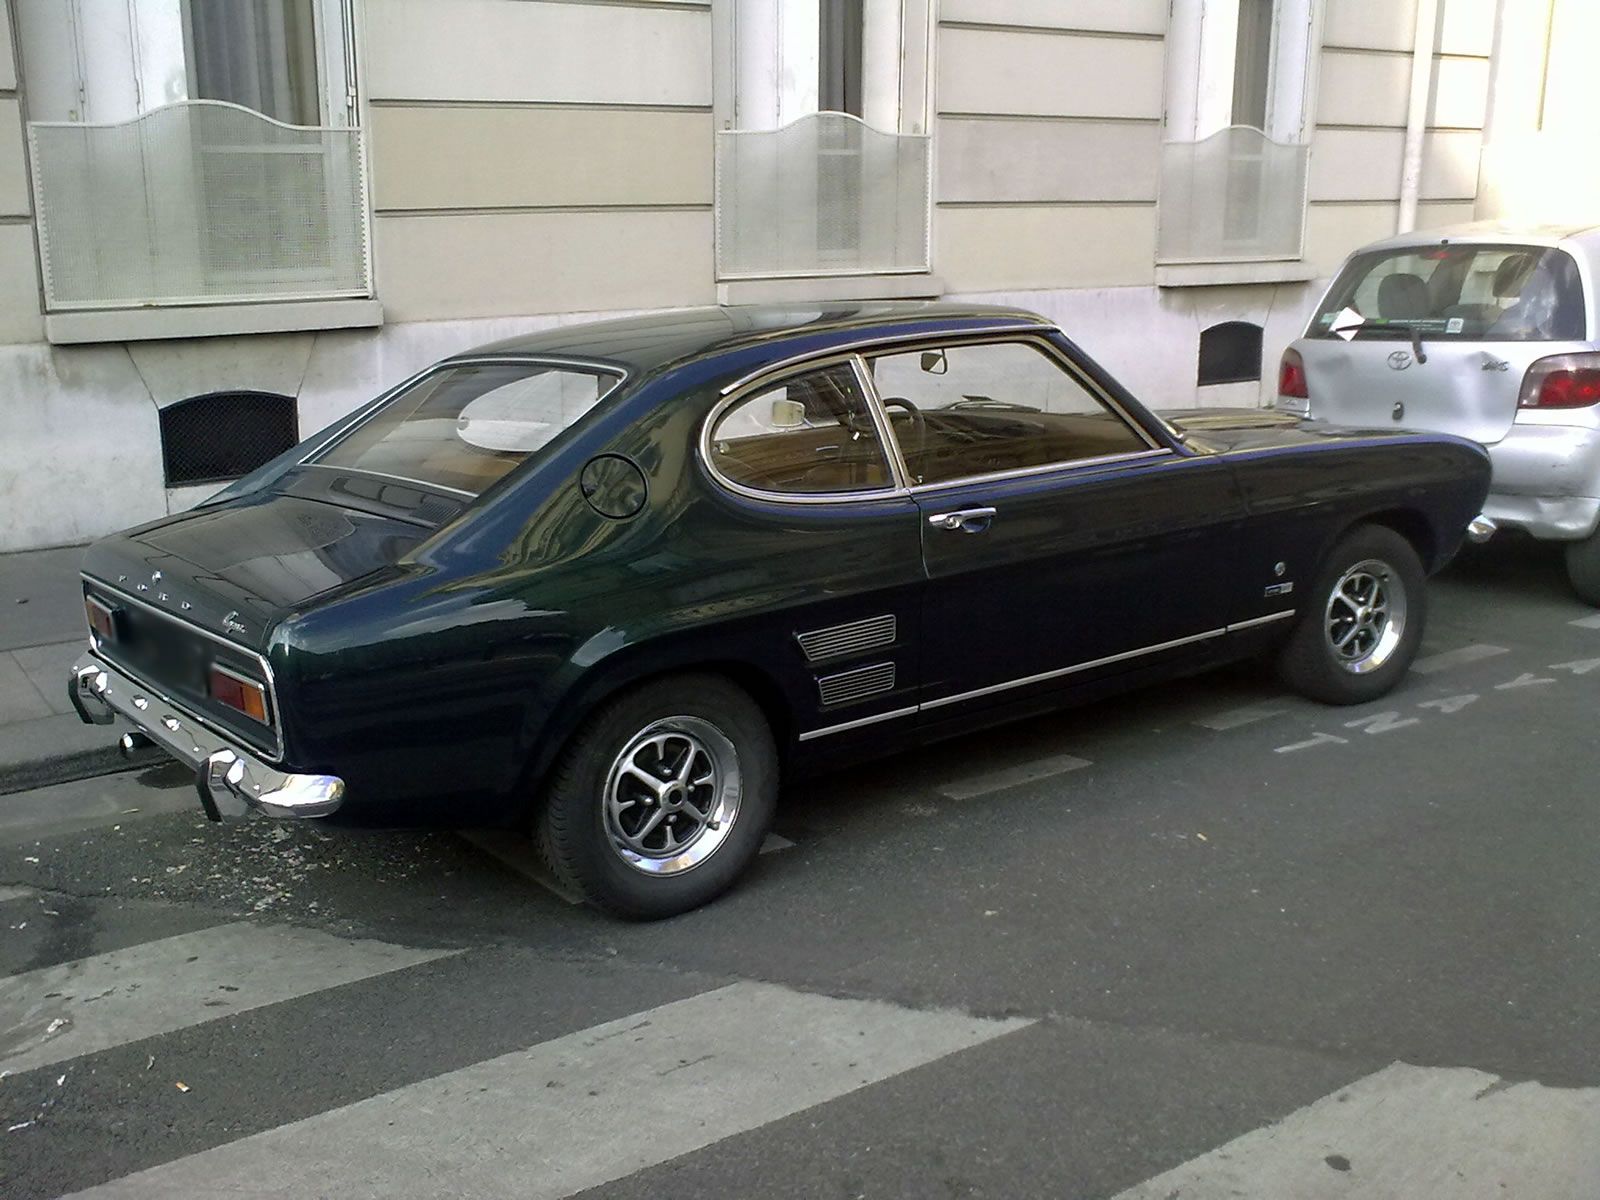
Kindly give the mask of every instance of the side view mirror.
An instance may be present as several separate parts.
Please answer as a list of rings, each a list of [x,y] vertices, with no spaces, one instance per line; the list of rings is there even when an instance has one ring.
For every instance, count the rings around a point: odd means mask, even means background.
[[[925,373],[940,375],[948,373],[948,363],[945,352],[941,350],[923,352],[920,357],[920,369]]]

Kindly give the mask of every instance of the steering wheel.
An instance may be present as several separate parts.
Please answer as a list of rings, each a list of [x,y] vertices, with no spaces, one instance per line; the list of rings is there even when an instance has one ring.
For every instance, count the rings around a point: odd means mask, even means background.
[[[881,402],[886,411],[892,408],[903,409],[909,421],[909,428],[905,436],[899,438],[903,456],[908,460],[921,454],[925,439],[925,419],[920,409],[912,402],[902,397],[884,397]],[[889,414],[893,426],[893,414]]]

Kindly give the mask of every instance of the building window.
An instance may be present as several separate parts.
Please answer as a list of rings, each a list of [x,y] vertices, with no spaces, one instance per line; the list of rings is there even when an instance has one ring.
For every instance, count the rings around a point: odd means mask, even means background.
[[[929,269],[930,162],[928,77],[933,20],[932,0],[715,0],[717,151],[716,208],[718,275],[725,279],[925,272]]]
[[[1201,0],[1175,8],[1169,46],[1168,115],[1161,176],[1159,262],[1179,263],[1299,259],[1302,249],[1308,162],[1309,101],[1321,0]]]
[[[1205,386],[1259,381],[1262,373],[1263,327],[1249,322],[1236,321],[1218,324],[1204,330],[1200,337],[1198,368],[1198,386]]]
[[[296,403],[292,397],[271,393],[235,391],[195,396],[169,405],[158,414],[166,484],[171,487],[225,482],[246,475],[298,443]]]
[[[47,309],[52,312],[175,305],[368,297],[371,293],[364,145],[356,117],[349,0],[131,0],[111,5],[89,0],[17,0],[19,41],[29,92],[31,158]]]

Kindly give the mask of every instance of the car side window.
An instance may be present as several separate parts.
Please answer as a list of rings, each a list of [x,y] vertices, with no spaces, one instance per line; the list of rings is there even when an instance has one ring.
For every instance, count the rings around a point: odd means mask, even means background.
[[[851,365],[839,364],[793,377],[742,399],[720,414],[710,433],[708,448],[711,465],[728,481],[755,489],[773,493],[818,494],[880,490],[892,487],[892,473],[868,403]]]
[[[996,342],[882,355],[869,359],[871,372],[905,461],[912,484],[930,484],[1015,470],[1060,465],[1152,449],[1151,443],[1044,350],[1023,342]]]

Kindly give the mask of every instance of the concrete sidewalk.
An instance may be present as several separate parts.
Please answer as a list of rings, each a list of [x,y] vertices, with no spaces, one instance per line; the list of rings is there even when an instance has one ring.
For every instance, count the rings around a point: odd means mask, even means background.
[[[123,730],[115,726],[93,726],[82,723],[67,699],[66,678],[71,663],[86,648],[87,638],[79,578],[82,546],[0,555],[0,794],[132,767],[118,754],[115,743]]]

